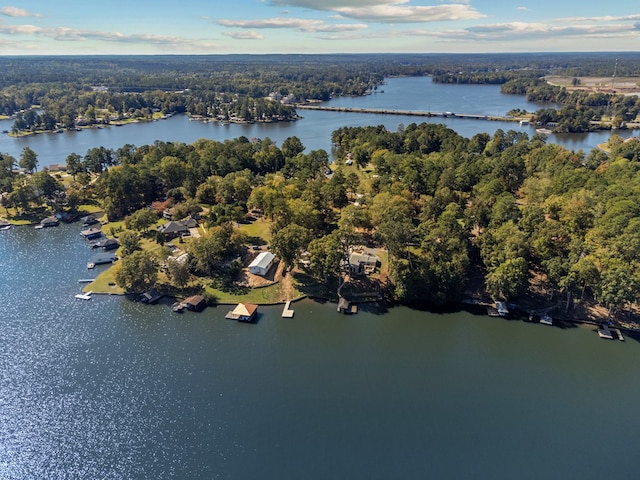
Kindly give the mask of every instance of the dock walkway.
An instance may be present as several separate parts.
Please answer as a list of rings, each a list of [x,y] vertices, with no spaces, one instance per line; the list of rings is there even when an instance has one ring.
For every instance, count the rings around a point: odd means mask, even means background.
[[[290,300],[286,302],[286,303],[283,310],[282,315],[283,318],[292,318],[294,315],[294,310],[292,309],[290,309],[290,305],[291,301]]]

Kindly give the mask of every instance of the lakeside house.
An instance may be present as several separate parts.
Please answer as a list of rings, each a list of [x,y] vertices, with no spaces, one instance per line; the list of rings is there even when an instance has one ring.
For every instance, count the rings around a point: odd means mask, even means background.
[[[262,252],[254,259],[248,267],[250,273],[264,277],[272,266],[274,262],[275,258],[274,254],[270,252]]]
[[[166,239],[172,239],[180,236],[189,234],[189,229],[183,224],[177,221],[170,221],[158,227],[158,230],[165,235]]]
[[[377,256],[367,252],[365,249],[361,251],[352,251],[349,256],[347,268],[348,268],[350,274],[357,275],[367,275],[373,273],[380,264],[380,260]]]
[[[246,303],[239,303],[232,311],[228,312],[225,318],[239,321],[244,322],[253,322],[257,315],[258,305]]]
[[[198,221],[191,216],[189,216],[179,221],[170,221],[158,227],[158,231],[159,231],[165,235],[166,239],[172,239],[181,236],[186,235],[190,235],[190,229],[198,227]]]

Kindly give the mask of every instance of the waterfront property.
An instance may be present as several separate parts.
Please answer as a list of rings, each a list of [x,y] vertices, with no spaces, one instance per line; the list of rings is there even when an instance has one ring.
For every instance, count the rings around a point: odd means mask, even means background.
[[[152,289],[140,295],[139,300],[143,303],[152,304],[157,302],[157,301],[164,296],[155,289]]]
[[[349,273],[355,275],[367,275],[373,273],[380,264],[380,259],[376,256],[363,249],[360,251],[354,251],[349,255],[348,264]]]
[[[96,248],[102,248],[103,251],[107,251],[117,249],[119,246],[119,242],[117,239],[113,238],[107,238],[98,242],[93,246]]]
[[[50,217],[45,218],[40,222],[39,226],[42,228],[52,227],[57,226],[59,225],[59,221],[56,217],[52,216]]]
[[[87,264],[87,269],[93,269],[97,265],[111,263],[115,262],[119,258],[114,254],[109,254],[105,253],[103,254],[99,254],[92,257]]]
[[[102,236],[102,232],[101,229],[97,228],[91,228],[80,231],[80,235],[83,237],[87,240],[93,240],[98,238]]]
[[[232,311],[228,312],[225,317],[226,319],[237,320],[243,322],[252,322],[256,319],[258,310],[258,305],[246,303],[239,303]]]
[[[175,221],[170,221],[158,227],[158,231],[164,234],[166,239],[171,239],[179,237],[183,235],[189,235],[189,230],[183,223]]]
[[[250,273],[264,277],[272,266],[274,262],[275,258],[274,254],[270,252],[262,252],[254,259],[248,267]]]
[[[182,303],[187,309],[192,311],[199,312],[203,310],[206,306],[206,301],[204,297],[200,295],[194,295],[185,299]]]

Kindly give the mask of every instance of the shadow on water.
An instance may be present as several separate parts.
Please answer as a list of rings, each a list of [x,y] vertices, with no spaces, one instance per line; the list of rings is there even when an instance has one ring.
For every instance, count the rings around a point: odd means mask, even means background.
[[[361,312],[367,313],[375,315],[383,315],[389,312],[389,305],[385,303],[381,302],[373,302],[369,303],[362,303],[358,304],[358,310]]]

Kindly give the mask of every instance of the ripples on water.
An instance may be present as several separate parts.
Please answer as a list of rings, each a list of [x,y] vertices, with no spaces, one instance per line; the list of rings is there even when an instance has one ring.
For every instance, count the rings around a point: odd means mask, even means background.
[[[135,311],[121,311],[111,298],[95,298],[89,302],[76,301],[72,296],[81,289],[76,279],[88,277],[85,265],[90,253],[79,236],[68,235],[69,226],[38,231],[30,227],[15,228],[0,240],[0,297],[3,303],[0,356],[2,371],[0,382],[0,478],[151,478],[154,463],[160,466],[154,478],[169,477],[171,465],[188,461],[189,452],[180,452],[180,443],[170,438],[182,428],[174,423],[168,409],[182,409],[167,400],[170,390],[163,375],[153,378],[153,372],[171,370],[162,351],[140,341],[131,343],[123,341],[128,325],[135,322]]]
[[[0,235],[0,479],[165,479],[258,478],[262,479],[393,478],[635,478],[635,457],[618,455],[615,462],[592,462],[603,452],[623,452],[640,441],[633,414],[640,392],[636,369],[638,346],[635,341],[605,343],[589,331],[560,329],[462,314],[436,315],[396,307],[381,315],[365,312],[349,317],[336,314],[334,305],[298,302],[295,319],[281,319],[278,308],[261,308],[262,318],[256,326],[223,320],[225,307],[209,308],[200,314],[173,314],[166,304],[147,306],[120,298],[97,297],[90,301],[75,300],[90,252],[74,224],[50,229],[15,228]]]

